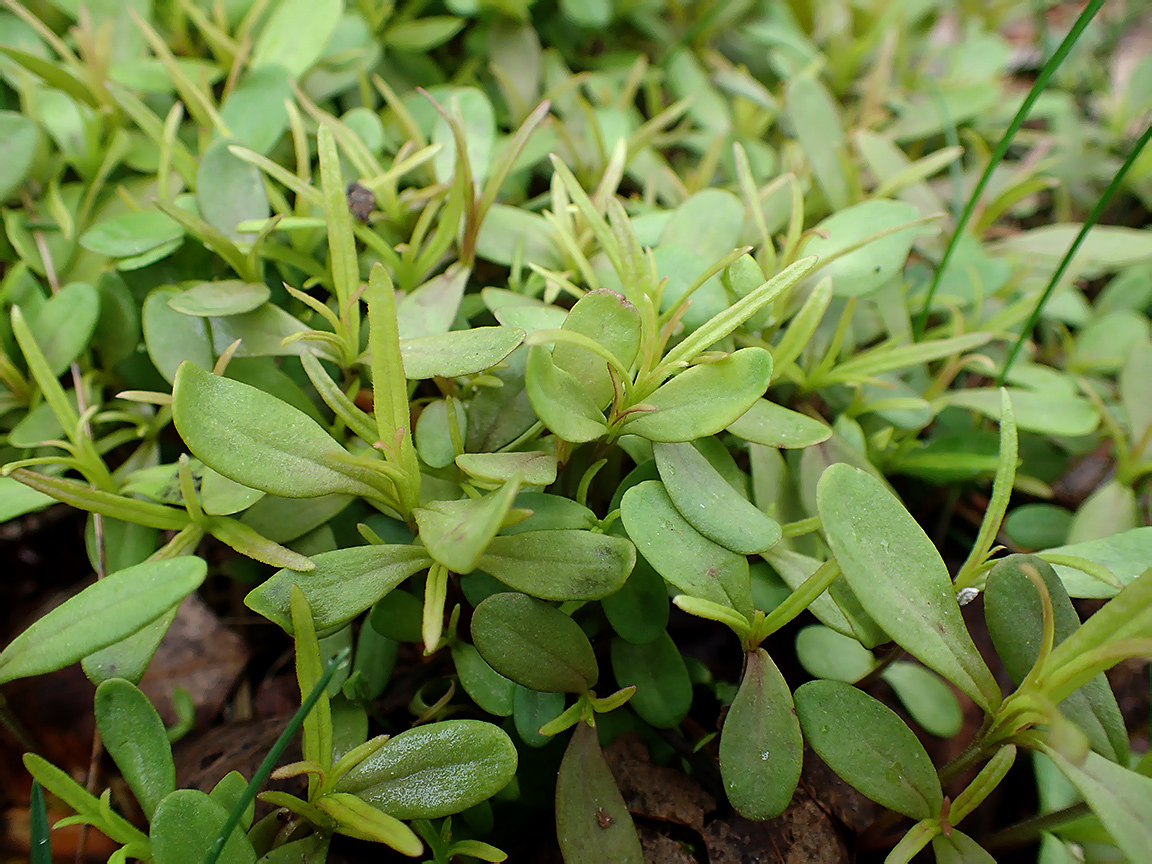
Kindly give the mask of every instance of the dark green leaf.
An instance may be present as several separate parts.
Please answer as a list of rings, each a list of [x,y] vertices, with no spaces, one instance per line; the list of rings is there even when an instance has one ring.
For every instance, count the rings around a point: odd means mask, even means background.
[[[596,658],[587,637],[576,622],[555,608],[524,594],[503,593],[490,596],[476,607],[471,624],[473,642],[484,659],[500,674],[530,689],[547,692],[583,692],[595,685],[598,677]]]
[[[611,661],[614,674],[620,687],[636,686],[636,691],[628,703],[645,721],[657,728],[671,728],[676,726],[686,717],[692,701],[692,686],[684,660],[672,639],[665,631],[656,639],[646,644],[638,645],[619,638],[614,639],[611,646]]]
[[[502,717],[510,716],[513,711],[513,697],[517,684],[494,670],[480,655],[473,645],[459,641],[452,645],[451,653],[458,678],[466,693],[487,713]]]
[[[172,753],[163,722],[147,697],[125,679],[109,679],[96,688],[94,707],[96,725],[105,749],[112,757],[147,818],[151,820],[162,799],[175,790],[175,769]]]
[[[738,691],[721,728],[719,760],[726,794],[737,811],[746,818],[758,821],[777,817],[787,808],[799,781],[803,758],[803,742],[789,687],[769,655],[762,648],[746,654],[745,668]]]
[[[624,584],[619,591],[601,600],[602,609],[613,629],[620,637],[637,644],[650,642],[661,634],[667,625],[669,613],[669,601],[666,583],[643,556],[637,556],[636,563]]]
[[[914,819],[927,819],[939,816],[943,797],[935,768],[915,735],[893,711],[853,686],[835,681],[813,681],[801,686],[795,693],[795,706],[805,738],[816,752],[838,775],[871,800]]]
[[[518,591],[546,600],[597,600],[613,594],[624,584],[636,561],[636,549],[627,539],[581,530],[537,530],[495,537],[488,545],[476,566]]]

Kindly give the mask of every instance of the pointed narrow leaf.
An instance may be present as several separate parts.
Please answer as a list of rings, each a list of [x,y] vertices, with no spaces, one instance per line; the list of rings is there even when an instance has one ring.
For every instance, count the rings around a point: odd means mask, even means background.
[[[716,362],[693,366],[669,380],[643,401],[654,410],[634,414],[624,427],[626,431],[655,441],[674,442],[690,441],[720,432],[744,415],[766,391],[772,372],[772,355],[760,348],[744,348]]]
[[[0,683],[57,670],[130,636],[178,604],[203,582],[208,568],[203,560],[191,555],[169,560],[147,562],[115,572],[91,585],[46,614],[12,640],[0,655]]]
[[[335,832],[359,839],[385,844],[403,854],[413,858],[423,853],[423,844],[412,830],[394,817],[353,795],[346,793],[329,793],[316,800],[316,806],[337,821]]]
[[[965,627],[947,570],[934,545],[896,497],[871,475],[842,462],[826,468],[817,485],[817,504],[825,535],[846,579],[863,608],[903,648],[966,692],[977,704],[991,712],[1001,701],[1000,689],[982,659]]]
[[[556,827],[561,850],[566,864],[643,864],[645,859],[633,822],[614,779],[603,757],[596,731],[583,722],[578,722],[574,730],[557,775],[556,800]]]
[[[932,818],[939,815],[943,797],[935,768],[915,735],[894,712],[859,689],[845,683],[825,680],[808,682],[795,691],[796,711],[806,740],[821,758],[843,779],[871,800],[914,819]]]
[[[702,535],[726,548],[738,553],[748,555],[766,551],[782,539],[781,527],[733,488],[691,443],[657,443],[653,447],[655,460],[667,493],[682,516]]]
[[[500,593],[488,597],[475,608],[471,624],[473,643],[484,659],[500,674],[530,689],[545,692],[584,692],[594,686],[598,678],[596,658],[588,638],[575,621],[554,607],[526,595],[515,593]]]
[[[398,819],[434,819],[461,812],[486,800],[504,788],[514,777],[517,765],[516,749],[507,734],[496,725],[476,720],[448,720],[415,727],[394,737],[342,777],[336,784],[336,791],[350,793]]]
[[[432,502],[425,508],[418,508],[413,513],[420,531],[420,538],[433,558],[449,570],[461,574],[468,574],[477,567],[477,563],[503,523],[519,490],[519,483],[517,478],[483,498]]]
[[[429,566],[431,560],[423,548],[413,545],[394,545],[390,544],[345,548],[312,556],[315,570],[303,573],[287,569],[280,570],[247,595],[244,602],[251,609],[291,633],[289,593],[291,585],[298,585],[307,599],[317,630],[326,631],[346,624],[412,575]]]
[[[628,539],[580,530],[541,530],[521,532],[493,538],[477,563],[477,567],[517,590],[543,600],[598,600],[613,594],[621,588],[635,564],[637,551]]]

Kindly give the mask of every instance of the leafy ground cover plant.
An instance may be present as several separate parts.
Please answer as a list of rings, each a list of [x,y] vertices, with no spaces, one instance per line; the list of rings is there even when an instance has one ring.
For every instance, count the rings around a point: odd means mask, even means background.
[[[752,822],[788,817],[810,750],[880,812],[854,841],[905,862],[930,845],[939,861],[985,861],[1014,844],[1040,843],[1046,861],[1081,853],[1140,860],[1152,846],[1152,766],[1137,751],[1104,671],[1152,652],[1152,529],[1148,525],[1151,236],[1147,228],[1072,223],[1108,193],[1144,225],[1152,192],[1146,80],[1138,68],[1096,97],[1090,58],[1117,48],[1132,25],[1123,8],[1092,24],[1092,3],[1058,50],[1020,61],[1003,32],[1021,9],[945,12],[896,4],[366,4],[292,1],[91,8],[10,2],[0,14],[4,209],[0,514],[12,519],[61,501],[87,512],[87,552],[98,579],[21,630],[0,653],[0,685],[78,663],[95,686],[94,723],[119,779],[100,795],[39,754],[30,729],[23,763],[39,787],[114,844],[112,861],[324,862],[350,837],[428,861],[499,860],[543,800],[568,864],[660,860],[662,846],[613,772],[612,742],[641,740],[659,764]],[[210,575],[243,585],[243,607],[291,645],[300,709],[258,771],[179,789],[169,729],[140,685],[179,609]],[[1027,755],[1046,811],[1018,826],[960,827]],[[1112,476],[1070,503],[1068,467],[1094,451],[1112,454]],[[922,528],[933,488],[948,492],[946,544]],[[697,855],[719,854],[701,821],[681,844]],[[1039,99],[1015,92],[1011,72],[1036,65]],[[959,742],[949,760],[928,753],[929,738]],[[1083,623],[1072,599],[1104,601]],[[992,483],[969,525],[963,506]],[[282,755],[299,730],[300,759]]]

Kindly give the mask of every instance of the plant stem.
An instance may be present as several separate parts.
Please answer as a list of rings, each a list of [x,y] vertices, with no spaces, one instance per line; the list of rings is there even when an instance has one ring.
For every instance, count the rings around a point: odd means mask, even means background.
[[[988,851],[1006,850],[1020,847],[1036,840],[1042,832],[1050,830],[1087,815],[1091,812],[1086,802],[1079,802],[1068,807],[1025,820],[1001,830],[981,840],[981,845]]]

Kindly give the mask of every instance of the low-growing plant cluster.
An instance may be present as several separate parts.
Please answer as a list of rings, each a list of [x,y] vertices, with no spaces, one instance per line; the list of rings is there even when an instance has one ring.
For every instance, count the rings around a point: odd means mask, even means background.
[[[97,733],[143,818],[31,751],[33,843],[46,837],[40,788],[118,845],[111,861],[324,862],[337,834],[436,862],[505,860],[503,821],[549,811],[567,864],[644,861],[641,836],[602,749],[626,732],[649,745],[653,759],[693,776],[748,820],[771,820],[789,810],[808,748],[879,810],[870,837],[891,838],[886,861],[906,862],[929,845],[940,862],[983,862],[1008,842],[1039,843],[1044,862],[1146,860],[1152,849],[1152,759],[1139,757],[1104,671],[1126,659],[1152,656],[1152,329],[1152,159],[1147,142],[1152,58],[1103,68],[1139,21],[1140,3],[1038,23],[1027,4],[613,0],[85,2],[7,2],[0,14],[0,299],[0,518],[13,519],[60,501],[88,512],[87,552],[98,579],[15,635],[0,655],[0,684],[79,663],[94,685]],[[181,605],[211,575],[247,583],[244,605],[291,639],[302,708],[255,777],[232,772],[211,789],[178,788],[171,737],[139,683]],[[1037,819],[973,838],[963,822],[1026,759],[1036,771]],[[1113,469],[1079,501],[1064,489],[1072,465],[1105,452]],[[408,711],[379,712],[399,664],[422,675]],[[958,739],[955,760],[935,765],[922,741]],[[298,794],[262,788],[271,771],[300,781]],[[1009,40],[1006,23],[1023,20],[1046,38]],[[1105,601],[1082,624],[1072,597]],[[280,764],[297,728],[303,758]],[[920,524],[943,524],[941,549]]]

